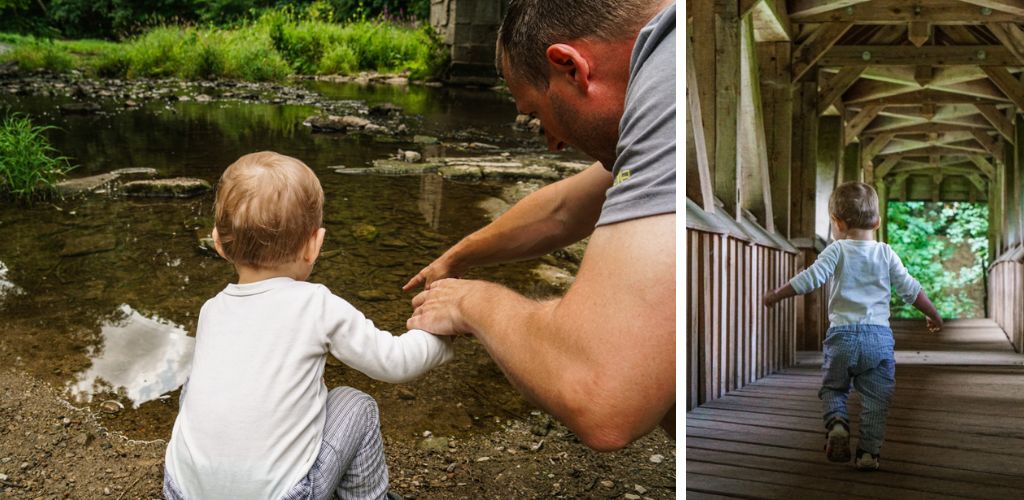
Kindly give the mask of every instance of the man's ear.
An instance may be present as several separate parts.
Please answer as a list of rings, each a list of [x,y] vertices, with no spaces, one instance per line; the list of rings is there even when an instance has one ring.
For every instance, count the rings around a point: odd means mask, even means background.
[[[224,252],[219,234],[215,226],[211,235],[214,242],[214,246],[216,251],[223,259],[228,260]]]
[[[586,94],[590,85],[590,63],[578,49],[568,44],[553,44],[546,49],[546,56],[550,71],[553,79],[561,77],[569,80],[571,84]]]

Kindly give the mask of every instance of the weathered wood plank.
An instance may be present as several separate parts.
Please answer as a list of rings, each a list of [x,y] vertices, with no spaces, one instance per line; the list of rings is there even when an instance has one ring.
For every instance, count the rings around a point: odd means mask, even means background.
[[[993,22],[1000,23],[1019,21],[1020,16],[1003,10],[992,10],[986,13],[982,8],[967,4],[967,0],[936,0],[918,1],[896,0],[874,0],[868,4],[851,6],[847,8],[806,15],[798,15],[791,11],[791,21],[795,23],[812,23],[845,22],[861,24],[904,24],[914,21],[925,20],[933,24],[952,25],[967,25]]]
[[[993,105],[981,104],[974,105],[982,115],[1011,145],[1015,140],[1012,123]]]
[[[838,45],[830,48],[819,58],[818,63],[823,66],[894,65],[903,66],[925,64],[933,66],[947,66],[974,65],[983,67],[994,66],[1012,66],[1018,64],[1016,58],[1005,46],[997,45],[925,46],[921,47],[907,46]]]
[[[793,52],[793,82],[799,81],[817,64],[819,59],[852,27],[852,23],[827,23],[820,26]]]

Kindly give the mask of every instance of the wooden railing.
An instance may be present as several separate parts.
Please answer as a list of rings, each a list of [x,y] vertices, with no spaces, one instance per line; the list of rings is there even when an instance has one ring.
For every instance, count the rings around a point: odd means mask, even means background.
[[[1024,246],[1018,246],[1004,252],[990,267],[988,285],[989,316],[1003,329],[1014,348],[1015,352],[1024,352]]]
[[[737,222],[728,217],[705,212],[688,200],[686,240],[687,244],[687,348],[688,376],[687,408],[691,409],[792,364],[795,358],[796,342],[795,301],[787,300],[768,310],[761,304],[764,291],[782,284],[795,275],[799,256],[796,250],[784,240],[748,220]]]

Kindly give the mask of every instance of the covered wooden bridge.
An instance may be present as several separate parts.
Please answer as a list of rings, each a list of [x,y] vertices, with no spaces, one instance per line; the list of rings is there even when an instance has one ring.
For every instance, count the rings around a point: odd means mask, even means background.
[[[687,240],[687,497],[802,498],[835,497],[906,498],[1024,498],[1024,134],[1024,0],[690,0],[686,4]],[[821,341],[828,325],[824,290],[766,309],[759,304],[764,291],[783,283],[812,262],[830,239],[826,200],[834,186],[850,179],[871,183],[885,200],[982,202],[989,206],[989,266],[986,272],[986,319],[952,320],[940,335],[927,334],[922,321],[896,320],[897,378],[880,472],[864,473],[825,461],[818,389]],[[854,396],[850,416],[860,410]]]

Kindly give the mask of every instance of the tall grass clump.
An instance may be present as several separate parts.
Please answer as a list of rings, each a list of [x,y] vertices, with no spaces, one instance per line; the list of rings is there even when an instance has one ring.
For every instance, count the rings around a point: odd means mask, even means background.
[[[44,133],[53,127],[35,125],[25,116],[18,114],[12,114],[5,117],[0,122],[0,193],[22,199],[47,196],[54,192],[54,185],[72,168],[65,157],[61,156],[50,144]]]

